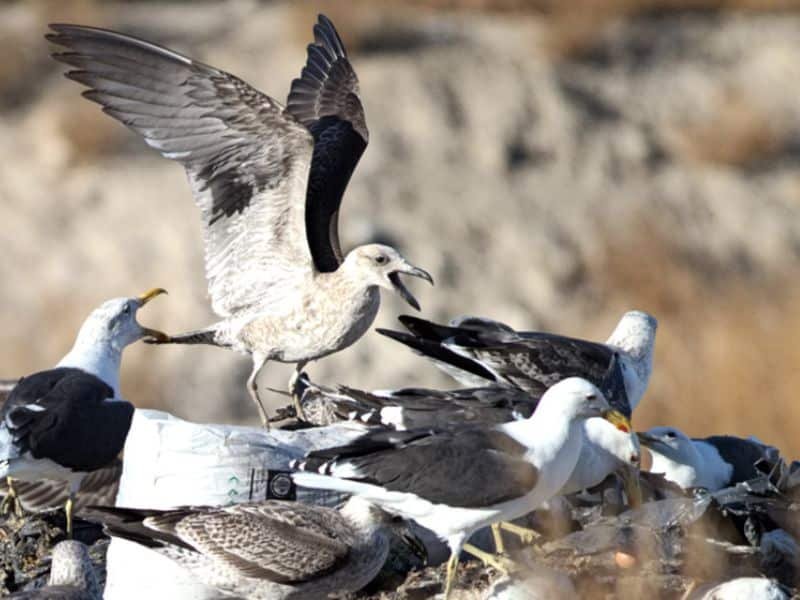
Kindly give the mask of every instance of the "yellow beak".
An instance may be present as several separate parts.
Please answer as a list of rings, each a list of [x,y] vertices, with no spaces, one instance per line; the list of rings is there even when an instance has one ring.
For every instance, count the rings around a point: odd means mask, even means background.
[[[629,505],[633,508],[641,506],[643,499],[639,479],[639,470],[637,466],[631,465],[624,465],[619,472],[623,483],[623,488],[627,496]],[[615,426],[618,430],[632,435],[632,427],[629,419],[617,410],[610,410],[603,414],[604,418]]]
[[[629,419],[624,415],[618,411],[614,410],[610,410],[603,413],[603,418],[610,422],[618,429],[626,433],[629,433],[633,430]]]
[[[148,302],[155,297],[159,295],[168,293],[165,289],[161,288],[153,288],[137,297],[140,302],[142,306]]]
[[[145,327],[142,327],[143,337],[148,337],[158,342],[170,342],[170,336],[161,331]],[[153,288],[138,296],[140,306],[143,306],[156,296],[163,294],[167,294],[166,290],[162,288]]]

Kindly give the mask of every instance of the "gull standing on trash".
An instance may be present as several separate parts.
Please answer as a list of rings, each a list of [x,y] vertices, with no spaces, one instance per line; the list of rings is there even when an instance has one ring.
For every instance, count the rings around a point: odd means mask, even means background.
[[[312,452],[292,466],[303,471],[293,474],[297,485],[338,491],[359,496],[391,512],[416,521],[448,543],[451,552],[445,585],[445,598],[451,593],[460,552],[464,549],[489,563],[503,568],[502,562],[466,543],[474,532],[488,525],[515,519],[531,512],[558,493],[574,469],[583,441],[583,423],[588,418],[605,414],[611,409],[602,394],[591,382],[578,378],[569,378],[553,386],[543,395],[532,417],[489,427],[476,427],[445,432],[414,431],[410,432],[382,431],[367,435],[347,446]]]
[[[121,398],[119,390],[119,373],[122,354],[125,347],[146,336],[161,338],[166,336],[162,332],[141,326],[136,320],[136,312],[154,297],[167,292],[159,287],[137,297],[110,299],[93,311],[81,327],[72,349],[54,368],[23,377],[11,392],[0,414],[0,477],[8,480],[9,489],[2,505],[6,509],[12,504],[19,513],[20,508],[13,489],[13,480],[36,481],[43,479],[62,481],[68,485],[69,493],[66,505],[67,531],[71,536],[73,499],[87,473],[104,467],[113,462],[123,448],[134,412],[134,406]]]
[[[402,282],[400,273],[433,281],[429,273],[408,263],[396,249],[376,243],[357,247],[344,256],[338,243],[338,214],[343,192],[369,139],[356,76],[333,24],[321,14],[301,77],[293,81],[286,107],[230,74],[144,40],[116,32],[75,25],[54,24],[46,39],[69,50],[53,57],[75,68],[66,76],[91,88],[83,95],[103,106],[103,111],[143,136],[148,144],[185,167],[205,228],[205,263],[212,308],[222,319],[204,329],[173,336],[157,343],[210,344],[252,355],[253,367],[247,387],[266,428],[269,422],[257,391],[257,376],[269,360],[297,364],[289,387],[300,413],[294,382],[305,364],[350,346],[370,328],[380,304],[379,287],[396,290],[414,309],[420,306]]]

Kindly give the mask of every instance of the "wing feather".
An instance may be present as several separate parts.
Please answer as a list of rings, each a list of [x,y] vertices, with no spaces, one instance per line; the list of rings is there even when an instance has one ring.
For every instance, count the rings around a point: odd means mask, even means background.
[[[401,316],[400,320],[411,334],[383,330],[379,332],[448,367],[447,371],[459,380],[471,383],[474,377],[480,377],[495,384],[515,387],[537,397],[541,396],[549,387],[562,380],[574,376],[583,377],[598,386],[614,408],[628,416],[631,412],[619,360],[614,349],[604,344],[549,333],[530,331],[515,331],[503,323],[472,317],[461,319],[448,326],[436,324],[413,316]],[[460,370],[472,375],[459,374]]]
[[[168,512],[145,519],[144,526],[169,535],[175,535],[198,551],[211,556],[243,576],[264,578],[279,583],[297,583],[320,577],[338,565],[348,556],[350,545],[355,541],[355,533],[345,519],[335,510],[292,502],[268,501],[263,503],[239,504],[221,509],[182,509],[174,513]]]
[[[348,58],[343,44],[332,22],[321,14],[314,28],[315,42],[307,47],[307,61],[300,78],[293,80],[286,109],[313,134],[315,145],[307,189],[305,221],[309,246],[316,268],[322,272],[336,271],[343,258],[338,236],[338,215],[344,191],[356,166],[368,143],[368,134],[363,107],[359,97],[358,79]]]
[[[146,41],[115,32],[88,27],[58,24],[52,25],[48,40],[69,50],[53,57],[75,68],[66,76],[90,88],[83,95],[102,106],[105,112],[144,137],[146,142],[166,157],[180,162],[186,169],[196,204],[200,207],[205,230],[206,273],[213,309],[221,316],[228,316],[251,304],[275,302],[313,273],[313,264],[305,233],[305,199],[314,141],[309,131],[277,102],[228,73]]]
[[[525,447],[499,431],[476,428],[436,433],[416,431],[368,434],[348,446],[309,453],[304,462],[297,464],[305,470],[313,470],[379,485],[389,490],[413,493],[429,501],[460,507],[479,508],[493,505],[525,495],[535,486],[538,478],[538,469],[524,458]],[[345,470],[336,473],[342,465]]]

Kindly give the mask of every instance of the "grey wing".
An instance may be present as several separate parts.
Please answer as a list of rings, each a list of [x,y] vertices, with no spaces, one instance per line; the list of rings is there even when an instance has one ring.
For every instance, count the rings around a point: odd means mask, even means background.
[[[205,225],[205,252],[206,272],[213,309],[223,317],[258,300],[268,302],[288,286],[297,285],[312,272],[313,266],[305,234],[304,211],[308,173],[313,147],[312,134],[278,103],[232,75],[146,41],[115,32],[88,27],[57,24],[47,39],[70,50],[53,57],[75,68],[66,75],[90,88],[83,96],[103,106],[103,111],[143,136],[147,143],[166,157],[180,162],[185,168]]]
[[[368,143],[368,134],[363,107],[359,97],[358,81],[341,40],[332,22],[321,14],[314,30],[315,42],[307,47],[308,57],[300,78],[293,80],[286,109],[310,130],[315,142],[309,177],[305,212],[308,241],[316,268],[322,272],[336,271],[343,258],[338,235],[338,214],[344,191],[356,166]]]
[[[334,510],[291,502],[269,501],[264,503],[240,504],[222,509],[190,512],[171,525],[168,518],[151,517],[145,520],[145,525],[153,529],[170,528],[183,540],[201,552],[213,557],[242,576],[262,578],[279,583],[297,583],[310,580],[325,574],[346,558],[354,535],[348,523]]]
[[[382,486],[389,490],[413,493],[432,502],[461,507],[477,508],[489,506],[523,496],[532,490],[538,479],[538,469],[524,458],[525,447],[497,430],[476,429],[453,432],[441,432],[427,435],[414,432],[393,434],[398,441],[381,438],[377,440],[368,435],[355,441],[351,446],[309,453],[304,469],[337,475],[337,464],[346,464],[347,477]],[[315,458],[339,454],[342,458],[321,464],[315,462]],[[388,445],[396,445],[396,448],[380,449]]]

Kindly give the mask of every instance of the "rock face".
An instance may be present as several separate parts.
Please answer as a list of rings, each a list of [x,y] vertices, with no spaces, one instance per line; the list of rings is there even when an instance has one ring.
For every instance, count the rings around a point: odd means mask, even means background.
[[[800,16],[790,14],[662,13],[603,20],[578,43],[556,43],[567,35],[547,17],[524,14],[357,12],[335,3],[330,16],[338,23],[358,73],[371,134],[370,144],[345,196],[341,222],[344,247],[372,240],[389,240],[436,277],[436,288],[416,287],[425,315],[439,320],[466,313],[492,316],[519,328],[543,328],[584,337],[603,337],[626,308],[652,311],[660,321],[655,377],[636,426],[671,422],[694,434],[753,433],[789,453],[800,451],[790,419],[756,420],[765,390],[777,414],[795,400],[800,320],[792,304],[800,295],[796,277],[800,246],[800,111],[796,91],[800,67]],[[205,291],[199,218],[180,167],[165,160],[79,95],[79,86],[62,78],[41,37],[49,20],[99,24],[142,35],[230,71],[282,101],[302,65],[314,14],[301,7],[243,2],[216,6],[86,3],[47,5],[13,4],[0,7],[0,49],[15,59],[0,71],[0,245],[6,258],[0,262],[3,344],[0,350],[0,376],[12,377],[51,365],[67,349],[82,318],[99,300],[163,285],[171,295],[142,317],[147,324],[178,332],[211,322]],[[244,387],[249,361],[212,348],[155,348],[140,346],[128,350],[123,388],[138,406],[157,406],[196,420],[255,420]],[[310,367],[315,380],[367,387],[450,384],[417,358],[373,333],[353,347]],[[386,296],[377,325],[394,326],[402,303]],[[284,389],[291,367],[270,367],[261,384]]]

